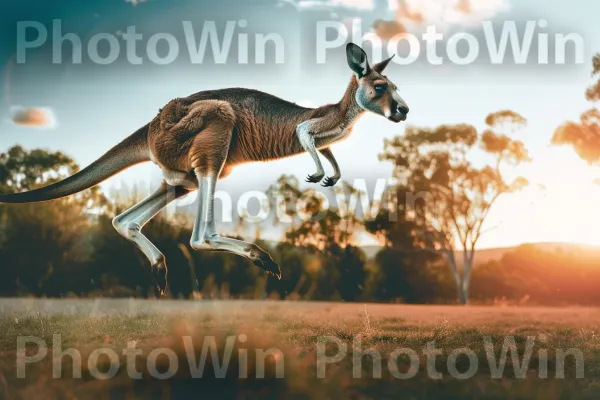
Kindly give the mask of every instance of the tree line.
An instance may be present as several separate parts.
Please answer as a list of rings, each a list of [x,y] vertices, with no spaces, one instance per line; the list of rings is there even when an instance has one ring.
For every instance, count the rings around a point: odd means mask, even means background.
[[[254,240],[273,255],[283,269],[282,281],[269,278],[243,258],[224,253],[197,252],[190,249],[191,219],[184,214],[171,219],[160,215],[145,227],[145,233],[164,253],[169,263],[170,296],[186,298],[257,298],[426,303],[508,302],[546,304],[600,304],[595,288],[600,280],[599,256],[586,257],[525,246],[507,252],[499,260],[476,264],[476,250],[488,213],[499,197],[527,186],[526,178],[506,174],[507,168],[530,161],[527,149],[517,136],[527,125],[527,119],[511,109],[488,114],[483,132],[468,124],[444,125],[433,128],[408,126],[403,134],[385,142],[381,160],[393,163],[395,184],[388,187],[375,216],[366,218],[336,207],[325,207],[318,192],[301,189],[296,178],[284,175],[269,188],[269,197],[293,222],[285,231],[279,243],[264,242],[258,233]],[[45,203],[0,206],[0,296],[30,295],[59,297],[78,296],[152,296],[154,286],[147,261],[134,246],[115,233],[111,218],[133,204],[133,200],[109,200],[97,187],[70,197]],[[28,150],[16,145],[0,155],[0,193],[10,193],[28,190],[55,182],[78,171],[76,163],[65,154],[41,149]],[[597,108],[583,113],[581,123],[570,122],[558,128],[553,138],[554,144],[572,144],[579,155],[591,163],[597,162],[600,126]],[[372,235],[383,245],[374,257],[369,258],[357,243],[360,231]],[[600,80],[585,92],[590,102],[600,99]],[[600,76],[600,55],[593,59],[593,76]],[[297,201],[303,197],[302,212],[312,218],[298,218]],[[351,194],[357,190],[344,182],[343,191]]]

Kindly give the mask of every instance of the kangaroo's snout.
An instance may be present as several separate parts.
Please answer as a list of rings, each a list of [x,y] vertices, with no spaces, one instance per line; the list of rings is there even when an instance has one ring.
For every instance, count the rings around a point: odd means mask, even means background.
[[[390,121],[398,123],[406,120],[409,112],[409,108],[406,102],[398,95],[396,93],[392,102],[391,112],[388,118]]]
[[[397,111],[406,115],[409,113],[409,109],[407,105],[403,104],[398,104],[397,107]]]

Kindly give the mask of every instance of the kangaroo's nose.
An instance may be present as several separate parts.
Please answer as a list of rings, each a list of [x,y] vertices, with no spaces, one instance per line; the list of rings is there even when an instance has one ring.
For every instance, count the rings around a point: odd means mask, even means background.
[[[409,109],[408,106],[404,105],[398,105],[398,111],[399,111],[405,115],[409,113]]]

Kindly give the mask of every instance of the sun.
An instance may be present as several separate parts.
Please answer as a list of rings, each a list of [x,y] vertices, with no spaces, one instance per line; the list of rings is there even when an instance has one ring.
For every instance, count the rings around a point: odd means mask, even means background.
[[[559,242],[595,245],[600,245],[600,186],[596,183],[600,175],[600,167],[591,166],[579,158],[569,147],[548,147],[534,155],[532,163],[520,167],[514,171],[527,178],[530,183],[529,187],[519,192],[502,196],[492,210],[484,226],[485,233],[482,237],[478,247],[482,248],[512,246],[524,243],[551,242]]]

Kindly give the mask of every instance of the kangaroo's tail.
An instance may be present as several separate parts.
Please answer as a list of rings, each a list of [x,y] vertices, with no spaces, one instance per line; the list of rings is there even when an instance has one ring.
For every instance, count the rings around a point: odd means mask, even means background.
[[[149,125],[146,125],[114,147],[97,160],[82,170],[63,180],[45,187],[25,192],[0,195],[0,203],[29,203],[46,201],[68,196],[92,187],[133,165],[150,160],[150,154],[148,146],[148,133]]]

